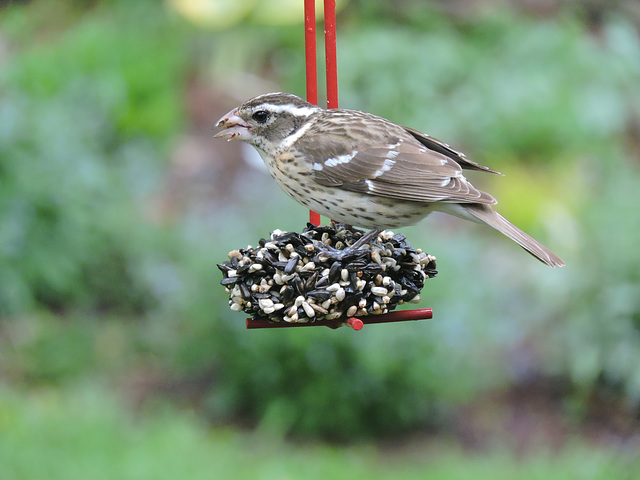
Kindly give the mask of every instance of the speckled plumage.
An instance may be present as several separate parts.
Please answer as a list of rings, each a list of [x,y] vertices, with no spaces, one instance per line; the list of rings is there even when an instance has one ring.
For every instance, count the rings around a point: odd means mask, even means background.
[[[359,111],[340,109],[324,110],[293,95],[284,93],[270,93],[253,98],[231,111],[219,121],[218,126],[226,128],[215,136],[228,139],[237,138],[253,145],[261,155],[271,175],[286,193],[304,206],[340,222],[368,228],[394,228],[414,224],[434,210],[443,211],[460,217],[489,225],[509,237],[543,262],[551,266],[561,266],[565,263],[545,247],[510,223],[490,207],[497,202],[491,195],[475,188],[463,175],[463,168],[497,174],[492,170],[469,160],[461,153],[432,137],[377,116]]]

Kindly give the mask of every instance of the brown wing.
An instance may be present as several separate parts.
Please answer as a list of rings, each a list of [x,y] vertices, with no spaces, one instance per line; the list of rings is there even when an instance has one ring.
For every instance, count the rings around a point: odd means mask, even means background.
[[[399,126],[376,116],[349,111],[350,115],[357,113],[366,123],[355,120],[347,125],[341,123],[320,121],[300,141],[300,147],[311,154],[314,180],[322,185],[337,187],[352,191],[398,199],[425,202],[478,203],[493,204],[497,201],[490,195],[475,188],[463,177],[461,165],[452,158],[421,143]],[[321,151],[317,145],[324,145]],[[362,148],[364,142],[367,146]]]
[[[411,135],[422,144],[431,150],[438,152],[451,158],[461,165],[463,169],[477,170],[495,174],[502,175],[501,173],[467,159],[464,153],[455,150],[447,144],[436,139],[428,135],[413,129],[406,127],[402,127]]]

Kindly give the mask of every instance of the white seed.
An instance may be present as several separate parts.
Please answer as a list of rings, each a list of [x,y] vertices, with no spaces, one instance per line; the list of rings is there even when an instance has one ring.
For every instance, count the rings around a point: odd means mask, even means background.
[[[355,315],[358,309],[356,305],[352,305],[347,311],[347,316],[351,317]]]
[[[268,307],[273,307],[274,303],[271,299],[260,299],[258,302],[259,307],[262,309],[264,309]]]
[[[268,315],[276,311],[274,307],[265,307],[267,308],[263,308],[263,312]]]
[[[374,301],[372,305],[373,310],[376,311],[381,309],[381,307],[380,307],[379,303]]]
[[[342,281],[343,281],[347,282],[349,279],[349,274],[348,270],[343,268],[341,271],[341,277]]]
[[[280,273],[276,272],[277,273],[274,273],[273,279],[277,285],[283,285],[284,281],[283,283],[282,275]]]
[[[286,244],[285,249],[289,252],[294,252],[294,248],[292,244],[290,243],[288,244]]]
[[[274,310],[279,310],[283,308],[284,308],[284,304],[280,303],[275,303],[273,306]]]
[[[254,263],[249,267],[248,272],[251,273],[256,272],[254,271],[262,270],[263,267],[262,264],[258,263]]]
[[[234,311],[241,311],[242,309],[241,305],[237,303],[232,303],[230,307],[231,310]]]
[[[334,297],[338,299],[338,301],[342,301],[345,299],[346,295],[346,293],[344,289],[343,288],[339,288],[336,292]]]
[[[342,312],[334,312],[327,314],[325,317],[326,320],[332,320],[337,318],[341,316],[342,314]]]
[[[231,251],[227,254],[230,259],[234,257],[240,260],[244,256],[239,252],[240,251],[236,249]]]
[[[314,311],[320,314],[325,315],[328,313],[328,310],[316,304],[310,304]]]
[[[386,295],[382,297],[382,300],[383,304],[387,304],[390,303],[390,296]]]
[[[341,288],[339,283],[335,283],[326,288],[326,290],[329,292],[335,292],[339,290]]]
[[[231,299],[232,302],[237,303],[241,305],[245,302],[241,296],[233,296]]]
[[[374,280],[374,283],[379,286],[382,285],[382,281],[383,279],[382,275],[378,274],[378,276],[377,274]]]
[[[315,315],[315,310],[305,301],[302,302],[302,307],[309,318],[310,317],[314,317]]]
[[[360,308],[364,308],[366,307],[366,303],[367,303],[365,299],[361,299],[358,304],[359,309]]]
[[[299,307],[301,306],[304,301],[305,303],[305,297],[303,296],[298,296],[295,300],[294,305],[295,307]]]
[[[297,312],[292,315],[291,314],[290,320],[293,324],[294,323],[298,322],[299,318],[298,314]]]
[[[331,299],[328,299],[321,303],[322,308],[327,309],[329,309],[331,305]]]
[[[363,280],[357,280],[356,285],[356,290],[358,291],[362,291],[365,286],[366,286],[366,282]]]
[[[393,238],[395,234],[393,231],[389,230],[385,230],[380,234],[384,241],[388,241],[392,239]]]
[[[384,276],[382,280],[382,285],[386,287],[387,286],[391,283],[391,278],[388,276]]]
[[[380,254],[378,250],[373,250],[371,253],[371,259],[375,262],[379,264],[382,264],[381,258]]]
[[[315,263],[311,261],[310,261],[304,265],[301,270],[304,271],[309,271],[315,269]]]
[[[419,303],[421,301],[421,297],[419,295],[415,295],[411,300],[408,301],[411,303]]]
[[[227,272],[227,276],[231,278],[232,277],[236,277],[237,275],[237,270],[233,269],[232,269]]]
[[[383,287],[377,286],[373,286],[375,287],[371,287],[371,293],[373,293],[375,295],[382,296],[387,295],[387,289],[386,289]]]

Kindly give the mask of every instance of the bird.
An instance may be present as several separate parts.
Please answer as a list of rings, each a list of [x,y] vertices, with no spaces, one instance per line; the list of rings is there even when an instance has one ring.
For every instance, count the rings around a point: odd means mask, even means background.
[[[285,193],[304,206],[338,222],[369,229],[373,232],[413,225],[434,211],[442,212],[489,226],[511,239],[540,261],[552,267],[564,266],[565,262],[545,246],[511,223],[493,209],[496,199],[491,195],[474,187],[463,175],[463,169],[501,175],[496,171],[468,159],[465,155],[433,137],[370,113],[346,109],[324,109],[290,93],[276,92],[259,95],[248,100],[221,117],[215,127],[221,129],[214,137],[223,139],[243,141],[253,146],[261,156],[270,174]]]

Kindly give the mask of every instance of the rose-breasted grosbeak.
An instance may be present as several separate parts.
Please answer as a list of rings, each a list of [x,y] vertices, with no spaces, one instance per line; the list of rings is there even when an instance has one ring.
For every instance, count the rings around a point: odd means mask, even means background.
[[[499,173],[468,159],[461,153],[427,135],[371,114],[345,109],[322,109],[294,95],[283,93],[269,93],[252,98],[222,117],[216,126],[225,129],[215,134],[218,138],[243,140],[256,148],[279,186],[291,197],[306,207],[340,222],[372,229],[394,228],[413,224],[434,211],[442,211],[465,219],[487,224],[513,240],[541,261],[552,267],[564,266],[564,262],[548,249],[497,213],[491,206],[497,202],[491,195],[472,186],[461,173],[463,169]]]

